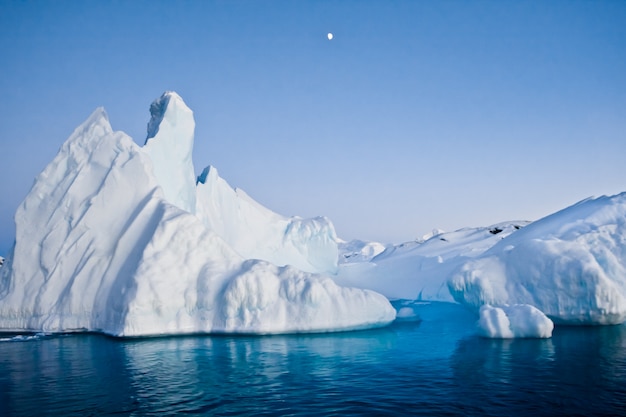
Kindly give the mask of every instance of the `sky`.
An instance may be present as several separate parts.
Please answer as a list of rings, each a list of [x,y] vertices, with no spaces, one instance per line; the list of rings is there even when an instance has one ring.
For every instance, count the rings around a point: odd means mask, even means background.
[[[416,239],[436,228],[448,231],[512,220],[535,220],[588,197],[626,192],[626,2],[622,1],[307,1],[0,1],[0,144],[0,255],[7,254],[16,236],[13,215],[37,176],[53,158],[70,133],[100,105],[106,108],[113,128],[128,133],[139,145],[145,142],[150,103],[168,89],[178,92],[194,112],[196,123],[194,162],[198,174],[208,164],[215,166],[223,178],[269,208],[283,215],[329,216],[341,238],[397,243]]]

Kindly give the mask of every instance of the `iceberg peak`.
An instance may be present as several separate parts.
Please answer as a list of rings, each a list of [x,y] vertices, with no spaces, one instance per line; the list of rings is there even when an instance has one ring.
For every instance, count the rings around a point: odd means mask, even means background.
[[[166,91],[157,99],[152,102],[150,106],[150,110],[151,118],[147,126],[147,134],[146,143],[152,138],[156,136],[159,130],[159,127],[169,106],[170,101],[173,99],[173,104],[177,105],[181,104],[190,111],[185,104],[181,97],[175,91]]]
[[[206,167],[205,167],[201,174],[197,177],[197,184],[207,184],[207,182],[211,182],[211,180],[215,181],[218,177],[218,173],[216,168],[210,165]]]
[[[109,118],[107,113],[104,107],[97,107],[92,113],[81,125],[82,126],[93,124],[102,124],[102,122],[110,126]]]
[[[76,128],[68,140],[64,144],[63,146],[69,146],[69,144],[86,137],[90,137],[94,135],[99,136],[96,131],[100,132],[101,135],[109,134],[113,132],[112,128],[109,121],[108,115],[103,107],[99,107],[93,111],[89,117],[80,125]]]
[[[151,120],[148,124],[148,137],[143,148],[151,157],[153,164],[154,174],[163,190],[166,198],[169,202],[190,213],[195,213],[196,203],[195,191],[196,179],[192,159],[195,124],[193,113],[187,106],[179,95],[174,92],[168,91],[150,105]]]

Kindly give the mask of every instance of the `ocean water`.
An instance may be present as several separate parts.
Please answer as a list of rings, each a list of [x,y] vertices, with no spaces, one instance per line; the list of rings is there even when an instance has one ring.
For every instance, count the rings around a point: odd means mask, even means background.
[[[557,328],[551,340],[491,340],[478,337],[474,329],[475,317],[460,306],[442,303],[411,304],[420,320],[399,322],[382,329],[344,333],[267,336],[194,336],[121,340],[93,334],[69,335],[28,335],[0,334],[0,416],[198,415],[233,416],[244,415],[478,415],[482,416],[603,415],[626,415],[626,326]]]

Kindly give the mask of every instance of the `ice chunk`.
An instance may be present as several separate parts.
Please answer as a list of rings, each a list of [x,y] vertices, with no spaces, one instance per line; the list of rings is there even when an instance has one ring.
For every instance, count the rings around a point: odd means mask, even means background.
[[[382,243],[364,241],[355,239],[349,242],[339,241],[339,248],[341,255],[339,262],[342,263],[369,262],[376,256],[385,251],[386,247]]]
[[[554,326],[553,322],[539,310],[532,306],[519,304],[517,305],[496,307],[489,305],[484,305],[480,308],[478,325],[480,330],[481,335],[490,338],[551,338]]]
[[[397,311],[396,320],[399,321],[418,321],[421,319],[412,307],[402,307]]]

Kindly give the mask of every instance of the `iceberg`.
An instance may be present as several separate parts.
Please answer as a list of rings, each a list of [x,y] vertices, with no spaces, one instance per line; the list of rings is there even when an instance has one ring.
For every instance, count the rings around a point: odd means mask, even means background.
[[[517,304],[528,304],[540,310],[556,324],[602,325],[623,323],[626,319],[626,192],[618,195],[587,199],[537,221],[501,240],[481,255],[464,263],[453,273],[448,281],[449,290],[455,300],[478,311],[484,304],[498,307]]]
[[[207,220],[207,213],[228,216],[228,205],[222,206],[222,212],[202,206],[209,203],[202,181],[197,186],[190,155],[193,142],[194,116],[178,95],[169,91],[152,104],[147,143],[142,148],[124,133],[113,131],[104,109],[97,109],[66,141],[55,158],[36,179],[31,190],[16,212],[16,242],[0,272],[0,331],[33,331],[56,332],[93,331],[116,336],[142,336],[220,332],[239,333],[270,333],[334,331],[383,326],[395,319],[395,310],[384,296],[370,290],[341,287],[328,277],[298,269],[286,262],[297,258],[314,270],[333,269],[327,257],[333,246],[334,230],[327,220],[306,221],[269,216],[268,211],[258,210],[266,216],[246,217],[246,211],[224,221],[226,225],[215,231],[217,215]],[[246,241],[236,233],[245,233],[247,229],[234,227],[238,221],[249,222],[254,229],[267,233],[280,232],[276,241],[291,249],[283,256],[279,245],[266,255],[286,265],[276,265],[262,259],[245,259],[252,251],[262,258],[263,249],[254,250],[265,234],[253,235],[249,252],[234,243]],[[235,197],[229,202],[257,207],[251,199]],[[269,219],[275,222],[263,225],[255,224]]]
[[[587,199],[535,222],[517,221],[500,223],[487,227],[461,229],[454,232],[445,232],[437,229],[420,239],[398,245],[383,245],[373,242],[352,241],[340,243],[340,262],[335,281],[340,284],[377,291],[391,299],[411,299],[429,301],[457,302],[470,307],[478,316],[481,333],[489,337],[549,337],[551,324],[596,325],[623,323],[626,319],[626,193]],[[523,330],[518,331],[520,323],[524,323]]]

